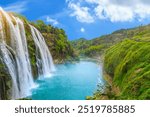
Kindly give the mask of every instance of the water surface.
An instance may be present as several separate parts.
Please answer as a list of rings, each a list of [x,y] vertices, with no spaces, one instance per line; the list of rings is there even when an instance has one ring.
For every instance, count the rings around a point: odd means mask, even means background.
[[[88,61],[81,61],[77,63],[69,63],[56,65],[56,71],[51,77],[47,78],[41,78],[35,82],[40,86],[35,89],[32,90],[32,94],[31,98],[34,100],[84,100],[86,96],[92,96],[93,92],[96,91],[98,82],[103,82],[101,68],[101,66],[94,62]]]

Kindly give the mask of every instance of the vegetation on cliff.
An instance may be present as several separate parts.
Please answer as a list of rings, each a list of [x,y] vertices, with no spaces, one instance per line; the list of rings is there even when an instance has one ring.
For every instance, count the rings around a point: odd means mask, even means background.
[[[150,87],[149,89],[150,83],[150,30],[149,32],[150,27],[149,24],[148,26],[140,27],[141,28],[136,28],[133,30],[127,30],[128,34],[132,34],[133,32],[132,37],[124,39],[123,41],[110,47],[110,48],[106,50],[104,60],[104,68],[105,74],[104,72],[104,77],[108,82],[107,86],[105,86],[104,91],[104,92],[99,91],[99,90],[95,93],[93,97],[87,98],[90,99],[150,99]]]
[[[11,89],[11,78],[8,72],[6,71],[8,71],[6,67],[5,69],[5,66],[2,61],[0,57],[0,99],[10,99]],[[1,55],[1,50],[0,53]]]
[[[105,70],[113,79],[113,85],[119,87],[120,91],[120,93],[117,98],[120,99],[150,99],[150,87],[149,89],[150,83],[150,42],[137,41],[133,40],[126,40],[110,48],[106,51],[104,66]]]

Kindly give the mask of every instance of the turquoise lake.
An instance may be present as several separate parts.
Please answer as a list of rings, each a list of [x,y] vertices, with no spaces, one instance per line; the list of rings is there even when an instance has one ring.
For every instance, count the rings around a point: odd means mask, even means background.
[[[103,83],[104,82],[102,78],[102,69],[101,65],[91,61],[79,61],[81,62],[74,63],[70,63],[55,65],[56,67],[56,71],[51,77],[47,78],[41,78],[35,82],[38,84],[38,87],[32,90],[32,94],[31,98],[34,100],[85,100],[86,96],[92,96],[92,94],[96,91],[98,82],[99,83]]]

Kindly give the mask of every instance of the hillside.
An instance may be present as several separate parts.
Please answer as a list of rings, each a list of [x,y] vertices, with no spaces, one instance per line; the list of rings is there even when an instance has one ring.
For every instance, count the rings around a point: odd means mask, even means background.
[[[148,25],[132,29],[119,31],[119,33],[122,32],[120,33],[126,32],[127,34],[123,40],[121,39],[118,41],[122,40],[122,41],[110,47],[105,51],[104,56],[104,78],[105,78],[107,82],[107,86],[105,86],[104,91],[104,92],[99,91],[99,88],[92,98],[93,99],[150,99],[150,48],[150,26]],[[118,31],[113,33],[113,35],[118,33]],[[98,87],[101,88],[101,86]]]
[[[82,38],[71,42],[71,43],[76,50],[79,54],[84,55],[90,57],[95,57],[100,56],[103,52],[104,54],[104,50],[105,50],[111,46],[127,38],[129,39],[133,39],[139,41],[142,39],[144,41],[149,41],[150,31],[149,33],[150,27],[150,25],[145,25],[147,26],[140,26],[135,28],[129,29],[123,29],[116,31],[111,34],[105,35],[91,40],[87,40]]]
[[[104,69],[105,73],[104,78],[108,81],[108,85],[105,89],[103,93],[99,91],[95,93],[93,98],[96,99],[150,99],[150,87],[149,89],[150,83],[150,48],[150,42],[140,41],[131,40],[127,39],[122,42],[115,45],[110,48],[106,51],[104,62]]]

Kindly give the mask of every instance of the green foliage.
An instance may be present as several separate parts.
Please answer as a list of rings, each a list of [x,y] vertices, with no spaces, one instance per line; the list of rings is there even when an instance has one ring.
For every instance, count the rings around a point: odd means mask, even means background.
[[[119,86],[119,87],[121,91],[120,96],[119,94],[118,99],[150,99],[150,88],[149,90],[150,82],[150,64],[149,66],[150,60],[150,42],[146,42],[141,40],[140,42],[138,41],[130,40],[126,40],[122,42],[113,46],[106,51],[105,58],[104,67],[107,73],[111,75],[113,79],[113,83],[115,86]]]
[[[99,55],[104,47],[103,45],[99,45],[95,46],[90,46],[90,47],[85,49],[85,50],[82,51],[83,54],[91,57],[94,56]]]
[[[103,53],[104,50],[117,43],[121,41],[126,37],[128,37],[124,34],[126,34],[126,30],[121,31],[123,30],[119,31],[113,33],[109,35],[105,35],[98,38],[97,38],[91,40],[87,40],[82,38],[78,40],[73,41],[71,42],[73,46],[79,54],[85,55],[91,57],[92,55],[92,57],[100,55],[99,56]]]
[[[12,83],[11,78],[8,72],[7,73],[8,69],[6,68],[5,67],[5,66],[1,58],[0,59],[0,99],[7,100],[5,99],[10,99],[11,89],[11,85],[12,87],[11,83],[11,81]],[[1,56],[1,52],[0,50],[0,54]]]

